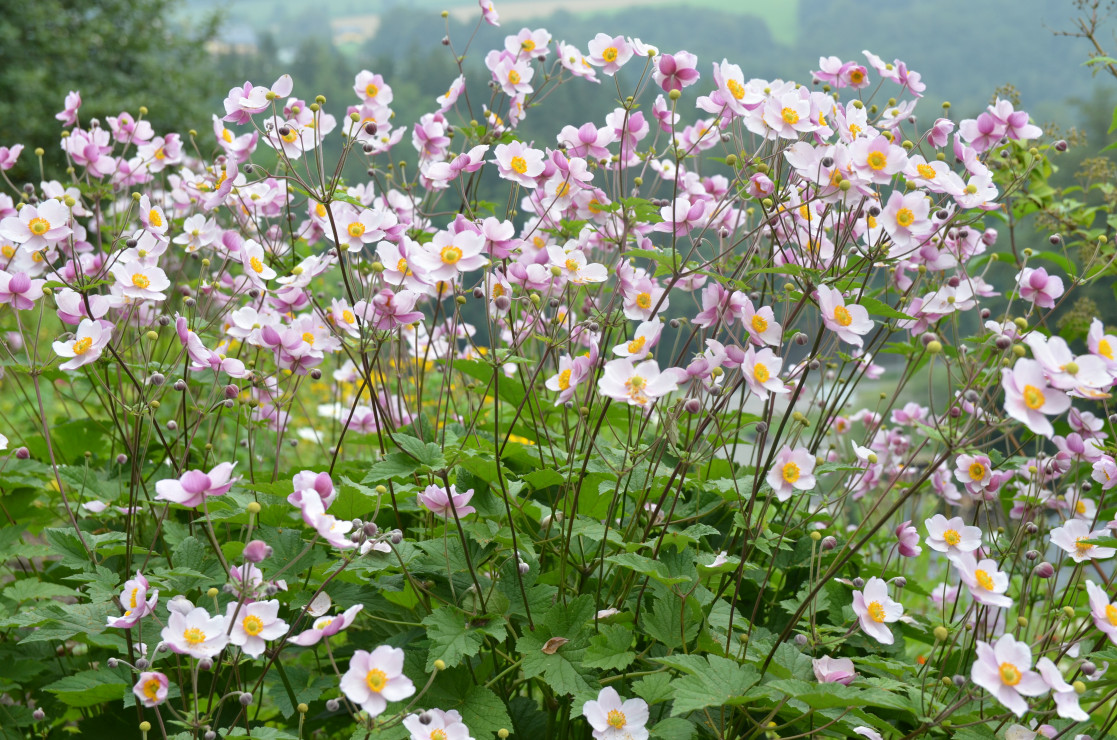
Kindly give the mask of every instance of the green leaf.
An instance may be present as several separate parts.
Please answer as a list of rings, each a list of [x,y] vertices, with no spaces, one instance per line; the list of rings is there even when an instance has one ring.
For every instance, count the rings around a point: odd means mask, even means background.
[[[650,730],[650,734],[654,737],[664,738],[666,740],[689,740],[695,735],[696,731],[694,724],[682,718],[676,717],[670,717],[662,720],[655,725]]]
[[[566,480],[563,476],[555,470],[549,469],[540,469],[524,475],[522,478],[534,491],[556,485],[560,485]]]
[[[633,690],[636,695],[642,698],[650,704],[656,704],[670,699],[674,694],[672,683],[673,679],[669,673],[665,671],[645,676],[633,684]]]
[[[914,317],[899,311],[887,304],[875,298],[864,296],[857,302],[871,314],[885,317],[891,319],[910,320],[914,320]]]
[[[25,578],[14,582],[0,592],[0,598],[10,599],[18,603],[41,599],[48,599],[56,597],[74,596],[78,593],[73,589],[59,584],[44,582],[31,578]]]
[[[583,661],[586,666],[606,670],[622,670],[632,663],[636,657],[636,653],[631,649],[633,637],[632,631],[624,625],[605,625],[598,634],[591,638],[590,646],[587,650]]]
[[[72,707],[84,707],[93,706],[104,702],[122,699],[129,684],[125,677],[127,669],[106,669],[83,671],[63,678],[44,687],[44,690],[55,694],[60,701]]]
[[[364,484],[380,485],[390,479],[409,476],[415,472],[421,465],[405,453],[390,453],[382,460],[373,465],[362,480]]]
[[[731,703],[731,699],[743,697],[749,689],[759,681],[760,675],[756,668],[750,665],[742,665],[733,660],[714,655],[708,655],[700,658],[691,665],[696,671],[673,682],[674,698],[671,716],[679,716],[709,706],[720,706]],[[670,663],[665,659],[657,659],[661,662]],[[685,656],[693,658],[699,656]]]
[[[542,675],[543,679],[557,693],[562,695],[588,693],[596,689],[596,672],[584,664],[583,660],[589,644],[591,632],[587,625],[596,610],[591,595],[583,595],[566,604],[557,603],[538,621],[535,632],[525,632],[517,642],[516,649],[522,656],[522,669],[525,677],[530,678]],[[552,648],[547,642],[557,637],[568,641]],[[543,652],[546,646],[549,652]]]
[[[393,438],[399,448],[422,466],[434,468],[442,467],[445,463],[440,446],[432,442],[425,442],[415,437],[397,433]]]
[[[426,671],[433,670],[435,660],[442,659],[449,668],[456,666],[465,658],[477,655],[483,645],[483,634],[478,630],[470,628],[466,616],[455,609],[444,607],[435,610],[422,621],[433,644],[428,653]]]
[[[666,565],[661,562],[633,553],[623,553],[607,557],[606,561],[634,571],[642,575],[650,577],[665,585],[671,585],[686,582],[692,579],[688,576],[672,576]]]

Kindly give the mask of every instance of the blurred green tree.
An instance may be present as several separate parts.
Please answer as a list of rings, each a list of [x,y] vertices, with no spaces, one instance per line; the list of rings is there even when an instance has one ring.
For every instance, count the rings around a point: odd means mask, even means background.
[[[10,173],[19,181],[39,178],[32,150],[42,146],[49,164],[61,167],[64,161],[59,144],[60,124],[53,116],[62,109],[68,90],[79,90],[84,101],[80,113],[82,122],[126,111],[136,115],[140,106],[148,107],[148,118],[158,133],[208,127],[209,105],[220,86],[206,42],[213,37],[219,19],[216,14],[191,18],[184,26],[176,0],[5,0],[0,18],[0,138],[2,147],[22,143],[27,147],[16,169]]]

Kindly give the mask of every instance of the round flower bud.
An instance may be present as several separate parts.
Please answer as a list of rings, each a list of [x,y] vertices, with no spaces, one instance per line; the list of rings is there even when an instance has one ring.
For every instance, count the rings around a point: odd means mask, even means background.
[[[498,730],[497,734],[500,740],[505,740],[509,736],[509,732],[506,728],[502,728]],[[678,92],[673,90],[672,92]]]
[[[110,657],[107,661],[108,667],[114,669],[119,665],[118,659],[114,657]]]
[[[1068,619],[1074,618],[1075,614],[1075,610],[1074,607],[1068,605],[1063,608],[1063,612],[1064,616]]]
[[[186,390],[187,386],[186,382],[181,379],[177,379],[173,385],[174,390],[181,392]]]
[[[822,539],[821,544],[822,549],[827,551],[832,550],[837,546],[837,539],[833,536],[827,536]]]
[[[340,702],[337,698],[327,700],[326,705],[327,710],[331,712],[337,712],[340,706]]]
[[[217,733],[212,730],[208,730],[203,736],[204,740],[217,740]]]
[[[151,731],[151,726],[150,722],[146,721],[142,721],[139,725],[140,731],[145,733]]]
[[[1059,152],[1065,152],[1068,148],[1068,144],[1066,140],[1057,140],[1054,145],[1055,150]]]
[[[1085,661],[1078,667],[1082,674],[1088,677],[1094,675],[1097,669],[1096,665],[1090,661]]]
[[[1030,561],[1034,561],[1039,557],[1040,553],[1036,550],[1032,549],[1033,550],[1028,550],[1025,554],[1025,558]]]
[[[305,703],[299,703],[296,708],[300,714],[306,714],[309,710],[309,706]]]
[[[946,640],[949,636],[949,631],[943,624],[938,626],[933,629],[933,634],[936,640],[941,642]]]
[[[234,399],[238,396],[240,392],[240,388],[235,384],[227,384],[223,390],[224,394],[227,399]]]
[[[1080,695],[1085,693],[1087,687],[1085,683],[1079,680],[1078,681],[1074,681],[1072,685],[1076,693]]]
[[[148,381],[151,385],[158,386],[162,386],[165,382],[165,376],[162,374],[157,372],[151,374],[148,379]]]
[[[800,647],[805,647],[808,641],[807,636],[802,634],[797,634],[795,637],[796,644]]]
[[[684,403],[684,410],[688,413],[693,414],[698,413],[701,409],[701,402],[696,398],[689,398]]]
[[[955,686],[959,688],[964,687],[967,681],[965,675],[956,674],[952,680]]]
[[[855,588],[860,589],[864,587],[865,583],[864,579],[859,577],[855,577],[852,582]]]
[[[929,342],[926,346],[928,353],[933,354],[937,354],[941,353],[943,349],[943,345],[939,341],[935,340]]]
[[[675,89],[669,90],[668,96],[670,100],[675,101],[679,100],[681,97],[681,90]]]
[[[32,716],[35,721],[42,721],[46,717],[44,710],[41,708],[36,708],[33,713]]]
[[[892,579],[892,583],[898,588],[904,588],[907,582],[905,577],[898,576]]]
[[[241,705],[246,707],[252,704],[253,698],[252,694],[247,692],[242,692],[239,697],[239,702]]]
[[[261,540],[252,540],[244,548],[243,555],[246,561],[253,563],[257,563],[261,562],[270,556],[273,551],[271,547]],[[259,508],[259,504],[252,502],[248,507],[250,511],[253,505]]]
[[[1034,535],[1034,534],[1038,533],[1038,526],[1033,522],[1028,522],[1025,527],[1025,531],[1030,535]]]
[[[821,541],[822,537],[821,533],[816,530],[809,533],[809,537],[813,540],[812,541],[816,542]]]
[[[16,458],[20,460],[25,460],[30,458],[30,453],[27,447],[20,447],[16,449],[15,454]]]
[[[520,575],[525,575],[529,572],[530,568],[528,564],[524,562],[520,562],[517,567]]]
[[[403,538],[402,532],[399,530],[394,530],[391,534],[390,538],[393,544],[399,544],[402,542]]]
[[[446,669],[446,665],[444,661],[440,659],[438,659],[433,663],[435,670],[442,671]]]

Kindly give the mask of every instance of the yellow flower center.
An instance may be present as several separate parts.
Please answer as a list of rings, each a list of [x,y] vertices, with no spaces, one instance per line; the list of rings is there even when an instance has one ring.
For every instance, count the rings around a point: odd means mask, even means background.
[[[350,324],[354,323],[355,319],[355,315],[350,310],[346,309],[342,311],[342,320],[346,323]]]
[[[985,468],[983,464],[975,461],[969,466],[968,471],[971,478],[977,480],[982,479],[985,474]]]
[[[609,726],[619,730],[625,727],[627,719],[624,713],[617,709],[612,709],[607,714],[607,723]]]
[[[646,337],[640,336],[628,343],[627,348],[628,352],[632,354],[640,352],[646,344]]]
[[[244,632],[250,636],[256,636],[264,629],[264,625],[261,619],[257,616],[253,615],[249,615],[242,620],[242,627]]]
[[[605,49],[602,54],[602,58],[608,63],[614,62],[617,58],[619,53],[617,48],[612,46]]]
[[[378,95],[379,89],[377,85],[371,83],[366,86],[365,93],[370,98],[376,97]]]
[[[49,221],[41,217],[37,217],[30,220],[28,227],[32,234],[39,236],[41,236],[51,229],[51,225]]]
[[[923,164],[921,163],[916,166],[917,171],[922,178],[929,180],[934,180],[936,176],[936,173],[933,167],[927,164]]]
[[[1000,664],[999,671],[1000,678],[1004,684],[1011,686],[1017,685],[1022,680],[1022,672],[1015,665],[1006,662]]]
[[[448,245],[442,249],[440,253],[442,262],[451,265],[455,264],[462,258],[462,250],[452,245]]]
[[[564,197],[569,194],[570,190],[570,185],[566,182],[562,182],[555,186],[555,193],[556,197]]]
[[[1108,603],[1105,608],[1106,619],[1112,626],[1117,626],[1117,606]]]
[[[163,225],[163,220],[158,210],[154,208],[150,210],[148,215],[151,225],[157,228],[161,228]]]
[[[185,630],[183,634],[183,639],[191,645],[198,645],[206,640],[206,635],[200,628],[192,627]]]
[[[741,100],[745,94],[745,90],[742,84],[735,80],[727,80],[726,86],[733,97],[738,100]]]
[[[514,70],[510,70],[507,76],[508,82],[514,85],[519,84],[521,80],[521,76],[518,71]]]
[[[565,266],[567,270],[573,272],[577,272],[579,268],[579,265],[577,261],[573,259],[567,259],[565,262]]]
[[[914,222],[915,216],[912,210],[907,208],[901,208],[896,215],[896,220],[898,225],[906,228]]]
[[[597,214],[601,212],[601,204],[599,200],[593,197],[587,205],[588,210],[593,214]]]
[[[868,215],[866,220],[867,224],[870,229],[875,229],[877,226],[877,222],[876,218],[871,215]]]
[[[75,355],[81,355],[90,349],[93,342],[91,338],[85,337],[76,341],[72,346],[72,350]],[[132,606],[135,606],[134,599]]]
[[[767,320],[758,314],[754,314],[751,320],[751,327],[758,333],[762,333],[766,331],[769,325]]]
[[[1113,352],[1110,343],[1105,339],[1103,339],[1098,342],[1097,349],[1098,353],[1110,360],[1113,360]]]
[[[325,217],[327,212],[325,207],[323,203],[318,203],[315,207],[315,212],[318,217],[323,218]]]
[[[856,138],[861,131],[861,127],[856,124],[849,124],[849,130],[852,138]]]
[[[359,222],[353,222],[348,225],[347,232],[352,238],[358,238],[362,236],[366,230],[364,225]]]
[[[222,128],[222,136],[223,140],[227,143],[233,143],[233,137],[231,133],[228,129]]]
[[[505,295],[505,289],[503,285],[499,283],[495,283],[492,285],[491,292],[492,296],[494,299]]]
[[[1076,501],[1074,507],[1077,514],[1082,515],[1086,515],[1087,507],[1083,501]]]
[[[756,380],[760,383],[766,383],[770,378],[770,372],[764,364],[760,363],[756,363],[753,369]]]
[[[129,608],[134,610],[137,606],[137,602],[138,586],[137,588],[133,588],[130,595]],[[85,341],[92,341],[87,339]]]
[[[647,292],[638,293],[636,300],[636,305],[642,309],[649,309],[651,306],[651,295]]]
[[[409,272],[407,260],[402,257],[397,263],[396,270],[401,273],[405,276],[409,276],[413,273]]]
[[[264,266],[261,260],[257,257],[252,257],[249,262],[250,262],[250,266],[255,272],[260,273],[264,270]]]
[[[293,126],[287,126],[287,134],[281,134],[282,140],[287,143],[292,143],[296,141],[298,137],[298,133]]]
[[[839,325],[844,327],[849,326],[852,322],[852,316],[846,307],[842,306],[836,306],[834,309],[834,319]]]
[[[9,244],[5,244],[0,250],[0,254],[7,258],[13,257],[15,253],[15,250],[13,246]]]
[[[536,44],[533,40],[529,38],[521,42],[521,50],[527,52],[531,52],[536,48]]]
[[[161,160],[165,159],[165,150],[161,147],[155,151],[154,156],[157,160]]]
[[[447,740],[447,733],[442,729],[436,729],[431,732],[429,736],[430,740]]]
[[[569,368],[561,372],[558,377],[558,386],[560,390],[567,390],[570,386],[570,380],[572,372]]]
[[[1090,539],[1089,535],[1088,536],[1076,538],[1075,545],[1077,553],[1081,555],[1087,554],[1093,549],[1094,545],[1085,541]]]
[[[885,168],[887,164],[887,158],[884,153],[877,151],[873,151],[868,155],[867,162],[868,166],[875,171],[879,171]]]
[[[310,345],[313,345],[315,340],[314,334],[311,332],[303,332],[302,337],[303,341]]]
[[[808,221],[812,220],[812,215],[809,208],[807,204],[805,204],[800,207],[799,211],[800,215],[803,219]]]
[[[798,124],[799,118],[799,114],[793,109],[788,107],[784,107],[781,112],[781,116],[784,122],[790,125]]]
[[[951,546],[956,546],[961,541],[961,537],[958,531],[954,529],[947,529],[942,536],[944,541]]]
[[[1026,385],[1022,394],[1026,405],[1029,409],[1036,410],[1042,407],[1045,402],[1045,397],[1042,391],[1031,385]]]
[[[366,673],[366,684],[370,690],[376,693],[380,693],[387,683],[387,677],[384,671],[374,668]]]
[[[524,174],[527,169],[527,165],[526,161],[523,157],[517,156],[512,158],[510,165],[511,169],[520,174]]]
[[[872,620],[878,623],[884,622],[886,616],[884,607],[878,601],[873,601],[867,605],[867,613]]]
[[[142,289],[147,289],[150,285],[150,279],[141,273],[134,273],[131,279],[133,286]]]
[[[152,678],[145,682],[142,689],[143,693],[148,700],[153,702],[158,701],[158,693],[162,687],[161,683],[158,679]]]
[[[864,81],[865,74],[862,70],[858,69],[853,69],[850,74],[850,79],[853,84],[859,84]]]
[[[994,589],[993,579],[985,569],[977,569],[975,572],[975,578],[979,585],[984,589],[990,591]]]
[[[801,472],[799,466],[794,462],[787,462],[782,469],[782,476],[786,483],[795,483],[801,476]]]

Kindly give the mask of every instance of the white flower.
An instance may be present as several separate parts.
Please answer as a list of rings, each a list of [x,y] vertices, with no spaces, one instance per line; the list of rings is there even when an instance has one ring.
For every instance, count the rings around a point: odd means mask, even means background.
[[[1117,554],[1117,549],[1090,544],[1088,540],[1096,539],[1110,536],[1110,532],[1103,530],[1090,531],[1089,523],[1079,519],[1070,519],[1064,523],[1062,527],[1051,530],[1050,541],[1068,553],[1076,563],[1080,563],[1092,559],[1105,559]]]
[[[349,669],[341,679],[340,688],[350,700],[359,705],[373,718],[385,711],[388,701],[401,701],[415,694],[415,687],[411,680],[403,675],[404,650],[381,645],[371,652],[358,649],[350,660]]]
[[[863,591],[857,590],[853,591],[853,609],[859,619],[862,629],[871,637],[883,644],[893,644],[894,637],[886,624],[899,620],[903,613],[903,605],[892,600],[888,595],[886,582],[878,577],[871,577],[866,583]]]
[[[944,515],[939,514],[924,521],[929,535],[925,539],[926,544],[932,549],[946,554],[952,558],[963,553],[973,552],[981,546],[982,533],[979,527],[966,526],[962,517],[955,517],[948,520]]]
[[[248,604],[229,603],[227,607],[226,619],[234,624],[229,636],[229,643],[240,646],[245,654],[253,658],[259,657],[266,648],[266,640],[273,640],[286,634],[288,627],[287,623],[278,618],[279,600],[253,602]]]
[[[609,686],[601,690],[596,701],[592,700],[585,702],[582,712],[593,729],[593,735],[596,740],[647,740],[649,733],[645,726],[649,716],[648,703],[638,698],[622,701],[617,691]]]

